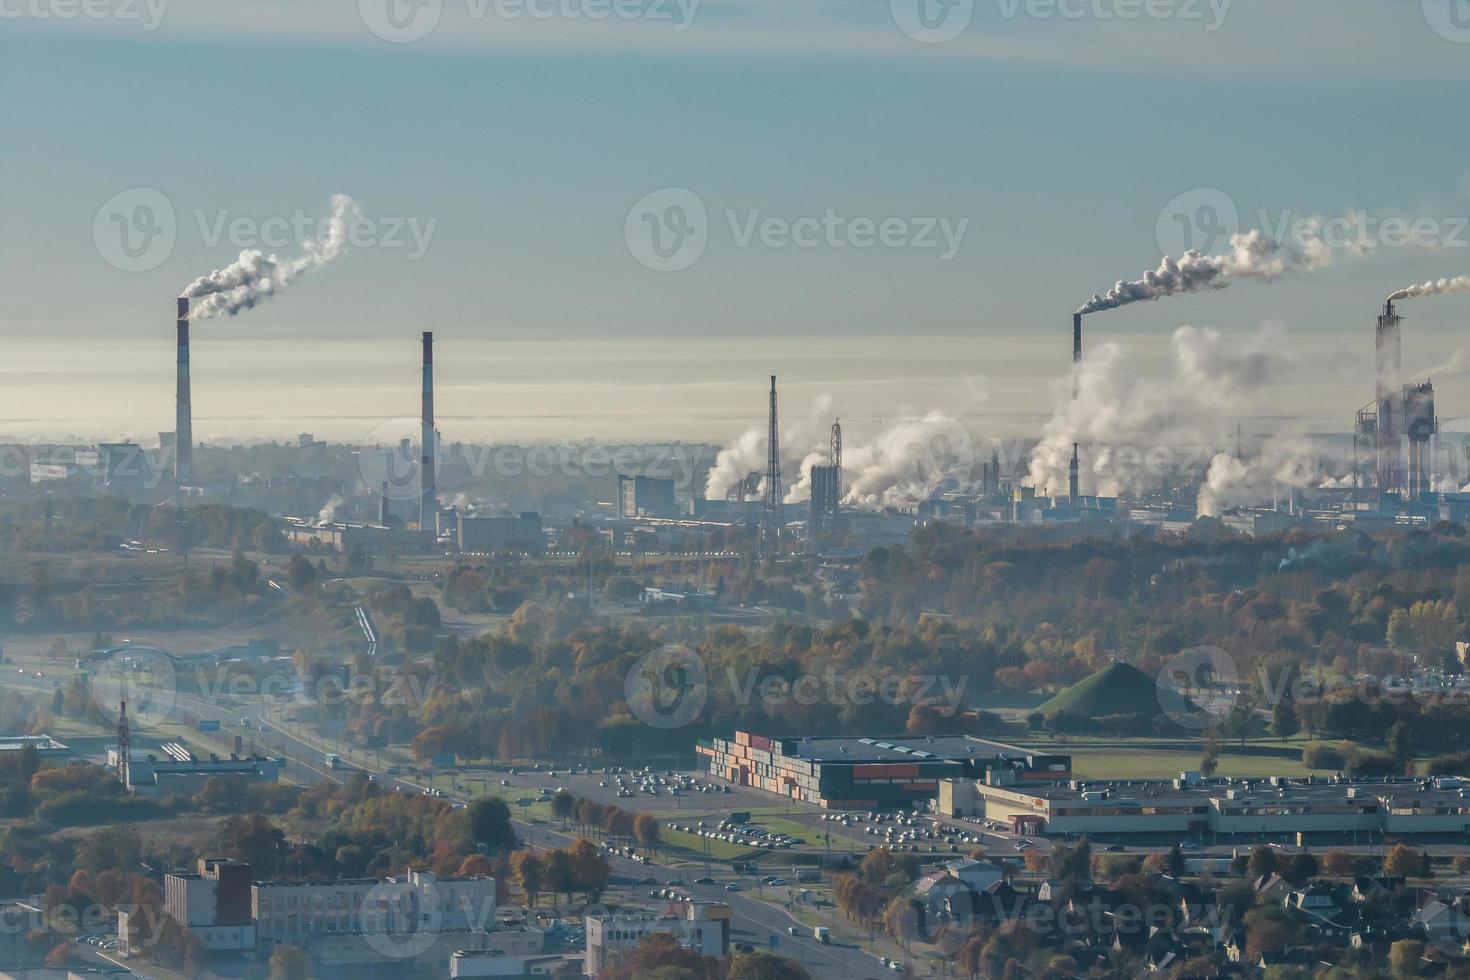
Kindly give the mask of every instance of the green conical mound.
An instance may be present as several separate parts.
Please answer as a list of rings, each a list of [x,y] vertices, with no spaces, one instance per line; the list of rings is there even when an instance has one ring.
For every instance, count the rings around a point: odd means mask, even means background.
[[[1126,714],[1156,716],[1162,713],[1155,679],[1127,663],[1115,662],[1062,691],[1036,709],[1045,716],[1064,711],[1072,714],[1092,718]]]

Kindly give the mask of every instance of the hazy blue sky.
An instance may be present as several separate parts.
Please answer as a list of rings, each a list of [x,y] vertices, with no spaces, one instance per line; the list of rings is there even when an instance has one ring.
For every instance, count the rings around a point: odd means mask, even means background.
[[[386,0],[172,0],[153,30],[144,0],[89,0],[114,16],[57,20],[76,0],[1,0],[0,328],[12,347],[0,370],[0,431],[144,434],[170,425],[173,296],[194,277],[231,261],[240,244],[208,238],[218,221],[323,213],[333,192],[352,194],[370,218],[434,223],[425,248],[363,247],[241,318],[196,325],[197,393],[202,435],[286,435],[308,425],[348,438],[356,425],[331,416],[414,411],[412,349],[421,328],[439,333],[447,414],[501,423],[464,430],[513,436],[519,415],[537,435],[661,435],[663,418],[691,414],[677,434],[723,438],[761,414],[764,374],[782,373],[798,405],[825,391],[847,415],[930,410],[1031,421],[1049,411],[1051,382],[1065,370],[1070,311],[1091,293],[1159,262],[1161,210],[1196,187],[1221,189],[1247,228],[1289,214],[1427,217],[1444,231],[1442,248],[1380,247],[1309,277],[1130,307],[1089,317],[1090,338],[1123,337],[1146,361],[1183,322],[1248,332],[1276,320],[1302,352],[1302,383],[1283,386],[1279,414],[1344,419],[1365,401],[1372,318],[1383,294],[1407,281],[1470,271],[1470,232],[1454,224],[1470,211],[1470,33],[1444,0],[1152,0],[1159,17],[1120,20],[1126,0],[956,0],[953,40],[926,43],[906,0],[702,0],[620,0],[614,16],[592,21],[602,0],[439,0],[437,26],[420,41],[393,44],[374,35]],[[965,229],[951,258],[941,248],[796,246],[739,240],[750,220],[819,218],[829,210],[842,219],[899,219],[910,238],[938,218]],[[707,211],[708,246],[688,269],[659,273],[644,266],[624,234],[635,202],[670,186],[692,190]],[[140,187],[160,191],[173,211],[174,247],[143,272],[109,263],[104,203]],[[1444,364],[1461,342],[1470,296],[1420,301],[1406,312],[1406,366]],[[1441,415],[1467,414],[1464,376],[1438,376]],[[531,2],[551,17],[512,16]]]

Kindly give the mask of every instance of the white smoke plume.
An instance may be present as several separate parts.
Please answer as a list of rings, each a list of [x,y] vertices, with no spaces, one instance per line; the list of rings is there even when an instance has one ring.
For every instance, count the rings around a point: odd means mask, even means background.
[[[339,495],[331,495],[317,515],[316,524],[320,526],[330,524],[335,520],[337,511],[344,503],[344,499]]]
[[[196,279],[180,295],[191,300],[190,319],[201,319],[224,315],[233,316],[244,310],[251,309],[301,277],[340,257],[347,248],[349,223],[363,218],[360,207],[352,198],[338,193],[331,198],[331,213],[325,221],[321,239],[304,241],[302,255],[285,261],[273,254],[267,255],[256,249],[243,250],[235,263]]]
[[[1470,276],[1461,276],[1428,281],[1399,289],[1388,297],[1390,301],[1464,292],[1470,291]]]
[[[967,490],[978,478],[975,463],[975,443],[966,428],[955,419],[935,412],[922,418],[888,428],[875,439],[844,449],[844,482],[848,489],[843,502],[863,509],[902,508],[911,507],[943,490]]]
[[[1275,278],[1289,271],[1311,271],[1329,264],[1333,256],[1331,249],[1317,237],[1308,238],[1298,247],[1288,247],[1270,238],[1257,228],[1248,232],[1233,234],[1230,239],[1231,251],[1209,256],[1191,249],[1177,259],[1166,255],[1157,268],[1132,281],[1118,281],[1106,294],[1095,294],[1076,311],[1087,314],[1173,295],[1225,288],[1234,278]]]
[[[1157,486],[1162,477],[1198,466],[1233,439],[1234,420],[1250,412],[1267,387],[1293,360],[1279,328],[1267,326],[1251,337],[1226,337],[1213,329],[1182,326],[1171,335],[1168,367],[1158,376],[1151,376],[1117,343],[1104,343],[1089,351],[1076,372],[1077,397],[1058,388],[1059,403],[1031,456],[1029,481],[1041,495],[1056,497],[1067,493],[1073,443],[1081,444],[1080,492],[1112,497]]]
[[[1277,500],[1279,495],[1321,484],[1322,477],[1310,444],[1300,437],[1278,434],[1268,439],[1255,456],[1243,460],[1225,452],[1214,456],[1198,495],[1198,513],[1202,516],[1217,516],[1225,509],[1258,505]]]
[[[844,504],[860,508],[913,507],[940,489],[967,489],[976,478],[974,441],[963,425],[949,416],[935,413],[917,418],[893,421],[871,438],[864,438],[852,424],[844,427],[843,474]],[[830,463],[830,398],[817,399],[807,419],[782,432],[783,472],[789,482],[782,502],[792,505],[810,500],[812,466]],[[751,472],[766,473],[767,441],[765,429],[751,428],[719,452],[706,480],[706,499],[724,499]],[[789,461],[799,455],[800,461],[793,473]]]
[[[734,442],[720,450],[707,476],[705,496],[710,500],[723,500],[752,472],[765,473],[767,459],[767,432],[761,428],[751,428],[742,433]]]

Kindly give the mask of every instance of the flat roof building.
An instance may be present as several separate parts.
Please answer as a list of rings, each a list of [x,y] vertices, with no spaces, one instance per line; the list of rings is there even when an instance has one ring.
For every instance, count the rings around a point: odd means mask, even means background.
[[[698,745],[696,751],[706,759],[709,775],[743,786],[750,786],[828,808],[865,809],[908,806],[935,798],[943,780],[975,779],[991,772],[1007,774],[1001,778],[1016,782],[1043,782],[1071,779],[1071,756],[1039,753],[1020,747],[969,736],[825,737],[768,737],[737,731],[731,739],[716,739]]]
[[[979,816],[1008,825],[1014,833],[1058,835],[1199,834],[1262,836],[1306,834],[1333,836],[1372,833],[1470,835],[1470,782],[1456,777],[1387,779],[1368,781],[1274,777],[1269,780],[1199,779],[1195,773],[1175,780],[1080,781],[1048,786],[994,785],[981,780],[955,780],[940,789],[940,812],[950,816]]]
[[[29,734],[25,735],[0,735],[0,754],[17,753],[29,746],[37,751],[41,767],[63,767],[74,761],[74,753],[68,746],[48,734]]]

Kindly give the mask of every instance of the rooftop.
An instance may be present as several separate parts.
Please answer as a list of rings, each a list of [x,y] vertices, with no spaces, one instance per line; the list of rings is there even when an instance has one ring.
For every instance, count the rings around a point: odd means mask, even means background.
[[[899,736],[870,738],[808,736],[771,739],[790,747],[794,742],[794,756],[813,761],[878,762],[916,762],[998,758],[1002,756],[1027,760],[1037,754],[1033,750],[969,736],[935,736],[925,737]]]

